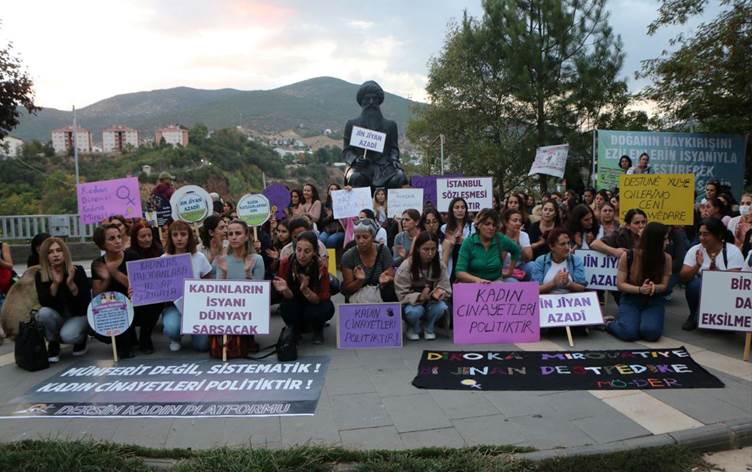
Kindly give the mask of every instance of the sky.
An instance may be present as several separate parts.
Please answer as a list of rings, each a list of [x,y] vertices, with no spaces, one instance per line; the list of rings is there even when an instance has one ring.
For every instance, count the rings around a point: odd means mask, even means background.
[[[26,0],[5,4],[0,15],[0,40],[4,45],[10,40],[35,83],[37,105],[68,110],[74,105],[80,108],[117,94],[182,86],[209,89],[232,88],[244,90],[270,89],[318,76],[333,76],[356,84],[374,78],[385,90],[411,99],[425,101],[429,59],[440,54],[450,23],[460,20],[465,10],[472,16],[482,16],[481,0],[432,0],[361,2],[342,0],[212,0],[67,0]],[[720,8],[714,1],[705,15],[681,27],[664,28],[652,37],[646,34],[647,25],[656,17],[657,0],[611,0],[606,3],[614,33],[621,35],[626,56],[622,73],[634,92],[646,85],[645,80],[634,80],[634,72],[640,68],[640,61],[658,56],[669,44],[669,39],[681,31],[692,31],[701,20],[713,18]]]

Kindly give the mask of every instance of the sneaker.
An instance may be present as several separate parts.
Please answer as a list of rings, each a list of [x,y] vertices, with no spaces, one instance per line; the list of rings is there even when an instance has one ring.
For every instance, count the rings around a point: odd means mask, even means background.
[[[74,345],[72,355],[76,357],[82,356],[86,354],[88,352],[88,348],[87,341],[88,335],[82,342]]]
[[[409,328],[407,329],[406,335],[407,339],[412,341],[416,341],[420,339],[420,337],[416,332]]]
[[[180,351],[181,347],[182,347],[180,342],[174,341],[171,340],[169,344],[169,348],[171,352],[175,352]]]
[[[424,331],[424,339],[427,340],[435,340],[436,338],[436,337],[435,333],[431,332]]]
[[[698,323],[696,319],[691,315],[690,315],[682,325],[682,329],[686,331],[690,331],[694,330],[698,327]]]
[[[48,363],[55,363],[59,362],[60,358],[60,343],[57,341],[53,341],[48,343],[47,349],[48,355]]]
[[[324,338],[323,329],[318,329],[314,331],[312,340],[313,344],[318,345],[323,344],[324,340]]]

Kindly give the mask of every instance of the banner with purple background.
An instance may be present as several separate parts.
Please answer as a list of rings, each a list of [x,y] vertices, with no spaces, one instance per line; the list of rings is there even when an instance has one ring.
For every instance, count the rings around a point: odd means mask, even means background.
[[[276,207],[276,211],[274,213],[277,220],[281,220],[285,218],[285,210],[288,206],[290,202],[290,191],[284,184],[274,183],[265,188],[262,193],[268,198],[272,208]]]
[[[163,302],[172,302],[183,296],[184,280],[193,278],[191,259],[190,254],[181,254],[179,255],[145,259],[127,262],[128,279],[132,290],[132,301],[134,306],[140,306]]]
[[[402,346],[402,336],[401,305],[397,303],[383,303],[381,304],[340,304],[338,308],[337,335],[337,346],[341,349],[398,348]]]
[[[82,224],[95,224],[113,215],[122,215],[127,218],[141,217],[142,210],[138,178],[134,177],[77,184],[77,199],[79,216]]]

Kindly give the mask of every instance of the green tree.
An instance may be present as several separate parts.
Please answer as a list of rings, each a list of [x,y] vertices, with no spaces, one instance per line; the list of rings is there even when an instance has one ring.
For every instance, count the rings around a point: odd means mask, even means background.
[[[431,105],[413,110],[416,117],[408,125],[408,137],[426,154],[428,170],[435,173],[438,149],[434,141],[441,133],[446,136],[445,152],[450,170],[479,175],[492,175],[502,193],[525,180],[537,147],[565,142],[570,144],[569,167],[589,166],[592,158],[591,136],[585,132],[595,127],[601,114],[610,111],[613,105],[627,96],[626,82],[618,77],[623,59],[620,39],[611,32],[603,0],[523,0],[483,0],[483,18],[477,19],[465,15],[459,24],[451,26],[441,54],[431,61],[427,91]],[[546,177],[541,179],[541,188],[546,189]]]
[[[24,68],[22,62],[14,53],[12,43],[8,43],[5,47],[0,48],[0,139],[4,138],[8,133],[18,125],[21,114],[19,110],[22,106],[29,113],[35,114],[42,109],[34,104],[34,98],[33,83],[28,73]]]
[[[207,139],[208,135],[208,128],[205,124],[201,123],[196,123],[193,127],[189,129],[189,143],[201,144]]]

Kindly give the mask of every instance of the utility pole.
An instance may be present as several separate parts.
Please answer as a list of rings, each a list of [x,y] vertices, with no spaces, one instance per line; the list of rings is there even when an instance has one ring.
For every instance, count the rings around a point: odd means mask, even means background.
[[[79,171],[78,148],[77,143],[77,137],[78,131],[76,113],[75,104],[72,109],[73,113],[73,144],[74,154],[75,176],[75,181],[76,187],[74,187],[74,190],[77,194],[77,186],[80,182]],[[80,214],[79,216],[79,227],[80,241],[85,243],[84,231],[84,227],[80,221]]]
[[[440,146],[441,166],[441,175],[444,175],[445,170],[444,161],[444,152],[445,136],[444,134],[440,134]]]

